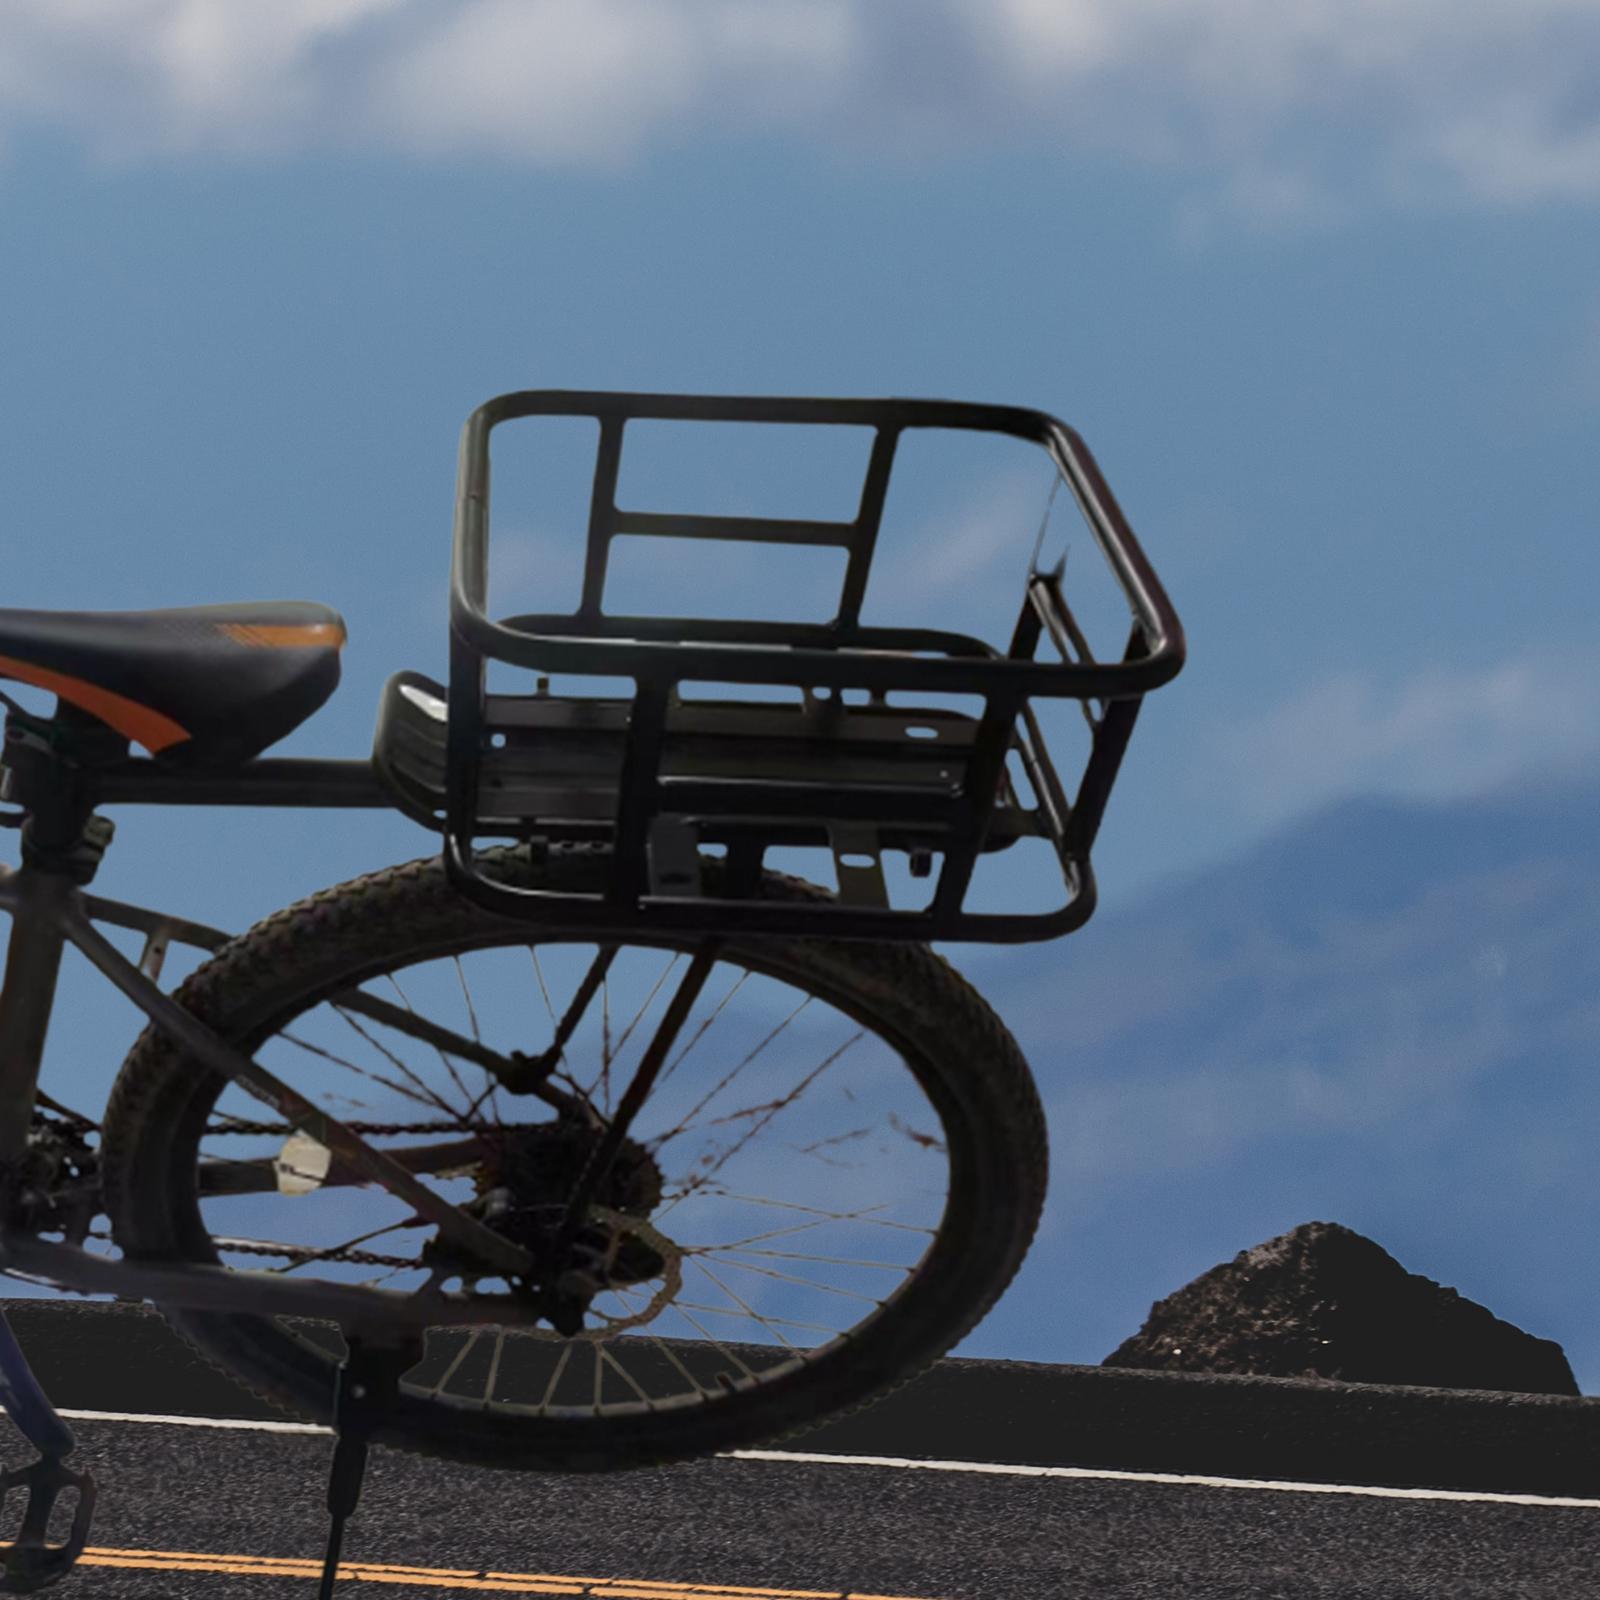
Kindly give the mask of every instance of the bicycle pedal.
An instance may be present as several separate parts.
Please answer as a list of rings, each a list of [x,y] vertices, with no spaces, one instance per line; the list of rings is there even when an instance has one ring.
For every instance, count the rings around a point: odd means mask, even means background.
[[[68,1575],[85,1548],[97,1493],[90,1473],[72,1471],[57,1457],[43,1456],[28,1467],[9,1470],[0,1481],[0,1505],[16,1487],[26,1487],[28,1498],[17,1539],[5,1550],[4,1568],[0,1575],[0,1593],[26,1593],[49,1587]],[[79,1496],[68,1537],[58,1546],[47,1542],[47,1524],[61,1490],[74,1487]]]

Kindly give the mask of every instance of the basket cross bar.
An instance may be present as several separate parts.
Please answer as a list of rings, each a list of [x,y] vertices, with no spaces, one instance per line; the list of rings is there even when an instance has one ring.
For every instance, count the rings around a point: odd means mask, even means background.
[[[469,418],[462,438],[451,590],[449,687],[403,672],[386,687],[374,763],[403,810],[442,832],[451,877],[466,894],[504,915],[549,918],[617,934],[749,932],[855,938],[1030,940],[1068,932],[1088,918],[1095,900],[1089,852],[1144,693],[1175,676],[1185,655],[1181,624],[1090,454],[1073,430],[1040,412],[938,401],[797,399],[527,391],[492,400]],[[917,427],[1011,434],[1042,446],[1069,488],[1128,604],[1132,621],[1121,660],[1095,660],[1055,572],[1030,569],[1015,630],[1006,651],[953,629],[869,626],[860,620],[900,439]],[[628,426],[635,419],[820,424],[872,430],[855,516],[847,521],[674,513],[619,507],[616,496]],[[598,423],[581,594],[575,610],[490,618],[488,603],[490,432],[508,419],[544,416],[588,416]],[[613,542],[620,535],[839,548],[847,552],[837,611],[823,623],[609,614],[603,605]],[[603,895],[532,892],[495,881],[476,848],[480,838],[522,839],[535,848],[576,839],[610,844],[613,872]],[[1045,913],[975,912],[964,905],[980,857],[1034,835],[1054,847],[1066,901]],[[766,902],[755,893],[766,849],[794,845],[832,850],[841,892],[832,903]],[[1034,700],[1077,698],[1090,728],[1090,757],[1071,798],[1045,747]],[[886,851],[906,851],[915,877],[942,861],[930,898],[915,909],[891,905],[881,858]],[[685,697],[684,684],[774,685],[793,692],[789,701]],[[605,697],[550,692],[551,674],[632,679],[632,693]],[[531,670],[539,679],[531,694],[489,693],[491,660]],[[910,694],[981,696],[979,716],[903,701]],[[1025,806],[1013,780],[1013,756],[1035,799]]]

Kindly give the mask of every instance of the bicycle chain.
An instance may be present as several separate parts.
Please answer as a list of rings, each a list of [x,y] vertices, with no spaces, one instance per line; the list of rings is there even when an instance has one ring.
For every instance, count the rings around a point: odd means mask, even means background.
[[[520,1131],[543,1124],[474,1123],[459,1118],[452,1120],[404,1124],[386,1124],[362,1122],[347,1122],[342,1125],[357,1134],[394,1135],[413,1133],[456,1132],[486,1133]],[[223,1125],[209,1124],[205,1132],[212,1134],[290,1135],[297,1131],[293,1125],[285,1122],[276,1123],[254,1122],[229,1117]]]
[[[415,1269],[418,1264],[414,1257],[401,1258],[355,1249],[297,1251],[251,1241],[213,1238],[213,1242],[223,1251],[286,1258],[301,1256],[305,1258],[363,1265],[383,1266],[401,1269]],[[107,1230],[91,1230],[90,1237],[111,1242],[112,1236]]]
[[[663,1274],[664,1284],[642,1311],[619,1317],[601,1311],[606,1326],[602,1328],[585,1328],[580,1336],[593,1342],[611,1337],[621,1329],[646,1324],[658,1314],[662,1306],[673,1300],[681,1288],[681,1257],[683,1253],[648,1223],[602,1207],[598,1209],[604,1220],[625,1226],[662,1251],[665,1265]],[[341,1251],[315,1252],[315,1259],[414,1270],[419,1266],[415,1258],[396,1258],[367,1251],[346,1249]],[[213,1240],[224,1250],[239,1253],[281,1257],[292,1255],[290,1251],[248,1240]],[[535,1337],[553,1339],[558,1335],[537,1328],[523,1330]],[[111,1241],[111,1235],[104,1230],[91,1230],[91,1237]]]
[[[643,1310],[619,1318],[603,1313],[608,1328],[584,1331],[585,1338],[608,1337],[620,1329],[649,1322],[681,1288],[681,1252],[647,1222],[604,1207],[596,1207],[606,1221],[622,1225],[661,1249],[665,1266],[663,1287]],[[241,1254],[287,1259],[318,1260],[416,1271],[420,1264],[416,1257],[396,1257],[348,1247],[303,1252],[254,1241],[229,1238],[212,1239],[220,1250]],[[530,1125],[476,1124],[460,1119],[424,1123],[402,1124],[346,1123],[353,1132],[378,1135],[433,1132],[506,1132]],[[293,1124],[252,1122],[228,1117],[224,1126],[211,1125],[208,1132],[265,1135],[293,1134]],[[114,1243],[110,1231],[89,1229],[89,1237]]]
[[[220,1248],[236,1253],[289,1258],[302,1254],[307,1258],[410,1270],[418,1265],[414,1257],[401,1258],[351,1248],[298,1252],[244,1240],[230,1240]],[[518,1125],[495,1125],[477,1124],[458,1119],[406,1124],[386,1124],[355,1122],[345,1124],[351,1131],[365,1135],[396,1135],[410,1133],[509,1131]],[[207,1133],[274,1136],[290,1135],[297,1131],[291,1123],[255,1122],[230,1117],[222,1124],[208,1126]],[[91,1230],[89,1236],[110,1242],[113,1236],[106,1230]]]
[[[459,1119],[405,1124],[351,1122],[343,1124],[356,1134],[387,1136],[410,1133],[464,1132],[515,1132],[527,1127],[539,1127],[545,1124],[490,1124],[474,1123]],[[419,1264],[415,1257],[400,1258],[357,1249],[303,1251],[305,1258],[393,1268],[404,1270],[417,1268]],[[297,1131],[292,1124],[255,1122],[230,1117],[222,1124],[209,1125],[206,1132],[266,1136],[290,1135]],[[221,1249],[229,1252],[290,1259],[302,1253],[252,1241],[228,1239],[212,1241]],[[109,1232],[91,1231],[91,1237],[110,1240]],[[622,1326],[643,1318],[627,1318]]]

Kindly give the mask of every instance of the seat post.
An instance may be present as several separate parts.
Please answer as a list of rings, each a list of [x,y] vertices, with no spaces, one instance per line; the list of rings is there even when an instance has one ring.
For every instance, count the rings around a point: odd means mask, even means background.
[[[24,815],[21,837],[23,863],[81,887],[91,883],[115,830],[110,820],[93,814],[98,797],[98,774],[103,768],[126,757],[129,740],[67,702],[59,702],[56,716],[50,721],[32,716],[5,696],[0,696],[11,708],[5,722],[0,797],[15,803]]]
[[[26,1150],[31,1128],[38,1078],[64,945],[64,935],[55,913],[76,890],[70,879],[61,874],[26,865],[10,876],[8,887],[12,921],[0,998],[0,1175],[15,1171]]]
[[[8,1186],[0,1204],[11,1205],[10,1183],[28,1146],[39,1074],[65,940],[60,914],[81,886],[91,882],[114,831],[110,820],[93,814],[92,772],[74,757],[92,759],[115,745],[126,751],[126,741],[64,707],[55,722],[42,721],[14,706],[5,721],[3,796],[22,808],[22,866],[7,876],[4,905],[13,917],[0,996],[0,1178]]]

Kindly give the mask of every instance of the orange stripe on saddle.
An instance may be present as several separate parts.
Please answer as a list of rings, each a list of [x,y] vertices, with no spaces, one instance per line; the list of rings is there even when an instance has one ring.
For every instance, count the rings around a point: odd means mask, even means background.
[[[53,693],[94,716],[154,754],[190,739],[191,733],[177,722],[152,709],[97,685],[27,662],[0,655],[0,675]]]

